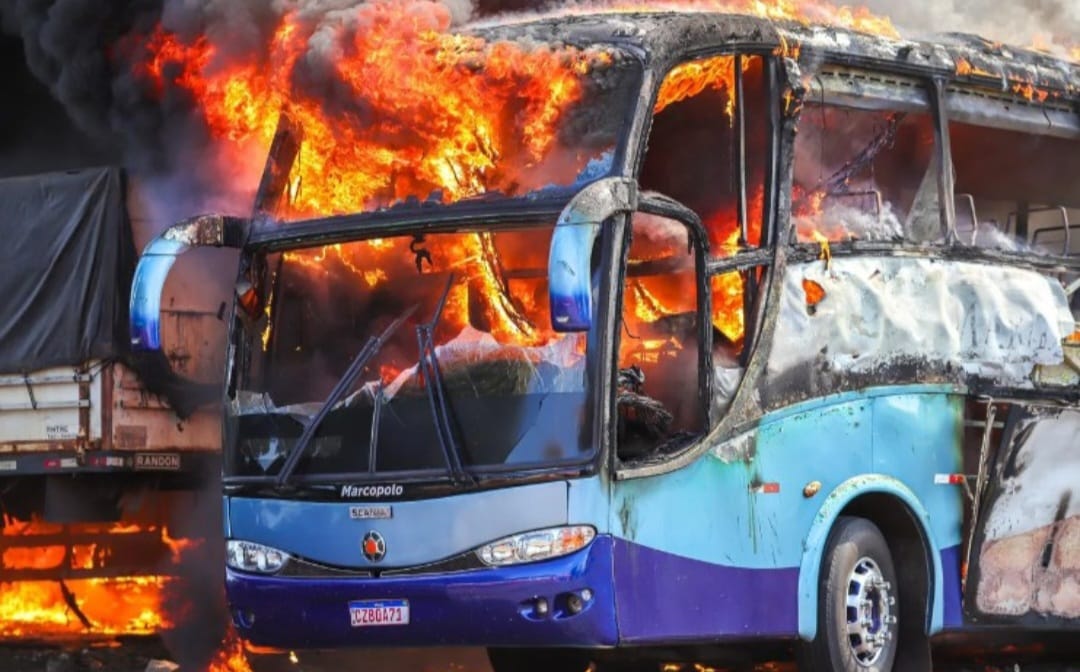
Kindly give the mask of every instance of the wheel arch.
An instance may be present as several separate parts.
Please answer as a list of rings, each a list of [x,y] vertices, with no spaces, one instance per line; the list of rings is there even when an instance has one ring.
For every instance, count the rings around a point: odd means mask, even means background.
[[[912,552],[896,553],[896,540],[918,538],[924,556],[922,566],[931,570],[918,572],[921,578],[915,580],[926,588],[922,598],[927,618],[925,624],[926,635],[931,635],[941,630],[943,619],[943,596],[942,567],[939,550],[932,536],[929,514],[913,492],[897,479],[881,475],[867,475],[853,478],[841,484],[828,495],[818,512],[805,541],[798,582],[798,626],[800,639],[812,642],[817,633],[818,588],[821,562],[828,537],[838,517],[847,515],[865,518],[876,524],[885,536],[902,582],[911,578],[915,568],[911,567]]]

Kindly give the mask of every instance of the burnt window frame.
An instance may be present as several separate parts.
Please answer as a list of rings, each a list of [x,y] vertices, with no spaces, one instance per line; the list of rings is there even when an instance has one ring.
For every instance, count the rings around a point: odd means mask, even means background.
[[[625,217],[625,225],[621,239],[617,241],[617,282],[612,291],[612,310],[615,326],[608,360],[610,364],[613,383],[609,400],[610,460],[617,478],[643,461],[623,461],[619,456],[617,384],[620,345],[624,336],[622,315],[633,232],[633,214],[641,213],[664,217],[683,225],[687,231],[687,239],[694,255],[696,293],[696,319],[698,342],[697,385],[697,401],[703,422],[702,430],[680,449],[665,456],[655,455],[644,461],[653,466],[685,453],[702,442],[712,429],[709,417],[712,395],[710,368],[711,356],[711,295],[707,270],[710,257],[708,235],[697,213],[678,202],[657,192],[641,192],[637,209]]]
[[[783,184],[787,206],[780,228],[783,232],[786,247],[793,252],[792,261],[804,261],[817,257],[823,248],[819,242],[800,242],[790,207],[793,195],[797,132],[807,103],[826,108],[861,111],[898,112],[915,112],[928,115],[932,124],[935,142],[931,157],[939,166],[937,183],[941,240],[934,242],[918,242],[907,239],[884,241],[829,241],[831,253],[842,255],[898,249],[920,250],[948,248],[955,242],[955,209],[952,185],[952,164],[948,141],[947,120],[942,98],[941,79],[925,75],[905,73],[871,65],[855,65],[836,58],[825,57],[808,78],[808,84],[799,101],[792,129],[782,138],[787,161],[784,167]]]
[[[704,243],[704,259],[697,271],[699,299],[699,398],[705,411],[705,430],[680,450],[642,462],[624,462],[619,459],[615,425],[617,417],[615,383],[620,333],[615,333],[609,358],[611,369],[606,430],[610,455],[608,461],[615,481],[647,477],[676,471],[690,464],[714,446],[718,439],[736,435],[741,430],[724,421],[752,386],[750,361],[761,344],[761,337],[765,329],[767,300],[775,283],[776,258],[780,248],[779,194],[783,185],[781,149],[784,141],[784,121],[782,111],[782,66],[776,49],[758,44],[729,44],[719,48],[688,50],[650,69],[646,80],[652,92],[639,104],[639,113],[644,116],[634,150],[633,177],[638,180],[647,155],[656,101],[662,84],[672,69],[684,63],[726,55],[735,56],[736,99],[734,124],[738,128],[736,154],[739,163],[738,198],[740,248],[728,257],[712,256],[707,233],[697,213],[671,198],[655,192],[642,192],[639,211],[664,215],[663,209],[674,207],[667,216],[681,210],[696,221],[697,235]],[[744,371],[727,411],[719,418],[713,416],[712,355],[712,278],[735,271],[742,272],[744,279],[744,341],[739,360]],[[761,57],[767,95],[767,158],[764,183],[761,235],[757,246],[747,245],[749,176],[746,161],[745,98],[742,94],[743,76],[741,58]],[[613,314],[621,314],[632,217],[626,216],[620,263],[611,296]],[[716,123],[725,123],[719,114]]]
[[[951,124],[957,123],[992,131],[1016,132],[1032,137],[1080,141],[1080,113],[1075,104],[1058,100],[1048,92],[1044,100],[1023,96],[1015,90],[1001,91],[999,80],[994,80],[996,87],[981,84],[980,77],[968,78],[957,77],[941,83],[942,131],[951,146]],[[1071,267],[1073,272],[1080,272],[1080,252],[1070,252],[1070,234],[1074,243],[1080,236],[1080,218],[1068,221],[1062,253],[1040,252],[1033,249],[1010,250],[978,247],[974,239],[966,240],[954,229],[954,245],[1027,264],[1034,262],[1063,263]],[[1017,208],[1017,233],[1002,232],[1027,246],[1036,245],[1038,233],[1049,230],[1045,227],[1030,233],[1020,218],[1026,218],[1025,208]],[[1029,213],[1062,209],[1076,212],[1080,207],[1044,203],[1042,208],[1034,208],[1035,203],[1027,203]],[[950,178],[955,170],[950,150]],[[973,201],[965,207],[975,209]],[[971,196],[967,194],[955,194],[959,196]]]

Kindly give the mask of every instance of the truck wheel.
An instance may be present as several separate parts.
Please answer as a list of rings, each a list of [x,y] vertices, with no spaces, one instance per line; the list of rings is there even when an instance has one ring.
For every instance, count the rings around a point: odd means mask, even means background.
[[[524,649],[490,648],[487,653],[493,672],[586,672],[590,666],[590,658],[585,651],[566,649]]]
[[[828,672],[890,672],[897,654],[899,605],[899,586],[890,552],[881,531],[871,521],[861,518],[839,517],[830,533],[822,561],[819,583],[817,636],[813,642],[805,646],[800,657],[800,669]]]

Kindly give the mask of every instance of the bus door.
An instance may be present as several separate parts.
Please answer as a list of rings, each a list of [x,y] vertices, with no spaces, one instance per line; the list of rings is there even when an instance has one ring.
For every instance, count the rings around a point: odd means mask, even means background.
[[[969,552],[970,562],[965,588],[965,614],[976,623],[1048,624],[1080,618],[1080,409],[1064,407],[1014,404],[1007,412],[1001,444],[986,466],[983,476],[985,491],[977,507]]]

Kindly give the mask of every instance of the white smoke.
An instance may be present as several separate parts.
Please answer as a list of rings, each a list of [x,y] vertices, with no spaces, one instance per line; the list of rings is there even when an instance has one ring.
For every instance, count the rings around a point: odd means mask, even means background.
[[[1080,3],[1076,0],[1014,0],[1008,3],[997,0],[926,0],[904,3],[893,0],[865,0],[866,6],[876,13],[889,16],[901,32],[910,38],[922,38],[947,32],[959,32],[979,35],[990,40],[1017,46],[1039,45],[1060,55],[1065,53],[1071,48],[1080,47]]]

